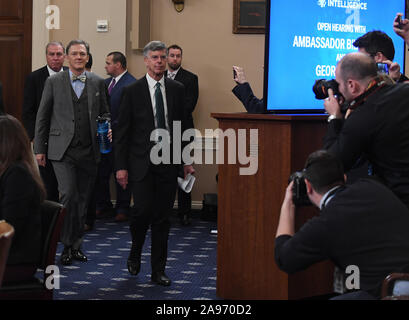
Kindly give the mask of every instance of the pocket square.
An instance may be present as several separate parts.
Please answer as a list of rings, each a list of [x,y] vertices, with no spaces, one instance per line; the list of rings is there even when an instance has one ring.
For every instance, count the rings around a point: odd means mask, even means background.
[[[100,93],[98,92],[96,92],[95,96],[99,96]]]

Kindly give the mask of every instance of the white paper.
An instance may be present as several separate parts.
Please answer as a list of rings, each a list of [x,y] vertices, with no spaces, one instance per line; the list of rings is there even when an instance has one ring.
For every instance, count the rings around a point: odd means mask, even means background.
[[[189,193],[190,193],[194,184],[196,178],[193,175],[189,174],[188,174],[185,179],[178,177],[178,184],[179,186],[184,192]]]

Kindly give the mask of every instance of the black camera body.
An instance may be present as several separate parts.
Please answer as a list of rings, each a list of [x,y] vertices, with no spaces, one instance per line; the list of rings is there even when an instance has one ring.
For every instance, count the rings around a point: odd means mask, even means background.
[[[304,179],[305,178],[303,172],[299,171],[297,171],[290,175],[289,182],[293,181],[294,182],[292,190],[293,196],[293,201],[294,205],[299,206],[305,206],[312,205],[312,204],[308,197],[307,192],[306,185]]]
[[[317,80],[316,80],[312,88],[316,99],[321,100],[328,98],[328,89],[332,89],[334,95],[340,95],[339,88],[339,86],[335,79],[329,80],[323,79],[319,79]]]

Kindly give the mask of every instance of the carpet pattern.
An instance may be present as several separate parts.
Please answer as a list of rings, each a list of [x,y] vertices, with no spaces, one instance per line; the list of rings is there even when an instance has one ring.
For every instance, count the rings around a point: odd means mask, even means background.
[[[82,249],[89,259],[87,263],[75,261],[71,266],[62,266],[59,261],[63,247],[61,243],[57,249],[56,264],[60,269],[60,288],[54,291],[54,300],[217,300],[216,291],[216,275],[217,235],[211,234],[211,230],[216,229],[216,223],[193,219],[191,226],[180,226],[175,218],[172,224],[169,237],[168,258],[166,273],[172,282],[171,287],[164,287],[153,284],[150,279],[151,275],[150,258],[150,229],[147,235],[142,255],[141,272],[136,276],[129,275],[126,265],[131,243],[128,223],[118,223],[112,220],[97,220],[93,230],[86,233]]]

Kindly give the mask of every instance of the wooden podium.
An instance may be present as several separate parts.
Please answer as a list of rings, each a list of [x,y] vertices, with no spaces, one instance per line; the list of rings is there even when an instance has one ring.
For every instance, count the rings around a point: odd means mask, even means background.
[[[219,164],[218,195],[218,251],[217,274],[217,296],[226,299],[297,299],[330,293],[333,291],[333,267],[331,263],[325,262],[315,265],[304,271],[289,276],[277,268],[274,258],[274,241],[279,219],[280,210],[290,174],[295,171],[303,169],[306,158],[312,152],[322,148],[322,139],[326,131],[326,117],[322,115],[271,115],[239,113],[235,114],[214,113],[211,116],[219,121],[219,128],[224,132],[228,129],[233,129],[236,133],[240,129],[246,129],[247,149],[248,153],[258,153],[258,172],[253,175],[240,175],[239,171],[241,163],[227,164],[227,141],[224,145],[225,164]],[[319,213],[318,209],[312,206],[296,208],[296,231],[307,219]],[[249,147],[249,129],[258,129],[258,144]]]

